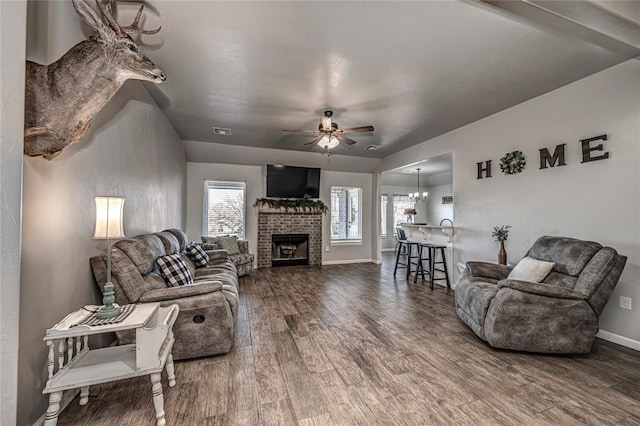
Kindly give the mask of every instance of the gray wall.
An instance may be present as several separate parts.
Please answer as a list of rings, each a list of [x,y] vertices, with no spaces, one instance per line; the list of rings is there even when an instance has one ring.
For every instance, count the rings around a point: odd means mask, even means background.
[[[182,142],[171,125],[140,82],[129,81],[94,119],[91,132],[52,161],[24,157],[23,224],[22,245],[18,409],[18,425],[29,425],[38,420],[47,408],[47,400],[41,393],[46,380],[46,348],[42,341],[45,329],[63,318],[66,314],[87,304],[100,303],[101,299],[90,270],[89,257],[100,253],[106,248],[106,241],[92,240],[95,221],[94,195],[120,195],[125,197],[124,232],[131,236],[141,233],[161,230],[168,227],[183,227],[185,220],[186,162]],[[35,25],[37,20],[29,19],[27,57],[45,61],[55,59],[83,37],[71,2],[37,2],[30,4],[29,17],[48,21],[48,25]]]
[[[13,2],[1,1],[0,7],[0,85],[0,260],[0,424],[10,426],[16,423],[17,389],[19,297],[20,289],[20,245],[23,117],[24,117],[24,73],[25,47],[24,42],[26,27],[26,4],[22,2]]]
[[[189,162],[187,169],[187,210],[186,231],[190,239],[199,241],[202,234],[203,206],[203,180],[242,181],[246,183],[246,238],[252,253],[257,253],[257,227],[258,209],[252,206],[256,199],[265,196],[265,184],[264,167],[256,165],[195,163]],[[372,260],[372,239],[371,212],[376,208],[372,203],[372,185],[371,174],[330,171],[322,169],[321,177],[320,199],[330,206],[330,186],[361,186],[363,194],[362,207],[363,212],[362,243],[332,245],[330,238],[330,214],[325,215],[323,219],[323,263],[363,262]],[[286,151],[282,151],[281,162],[287,165],[318,167],[323,167],[325,158],[317,154],[306,153],[302,158],[304,162],[299,163],[293,158],[286,158]],[[269,151],[281,151],[255,148],[248,148],[248,153],[252,150]]]
[[[640,64],[637,60],[624,63],[385,158],[379,171],[391,170],[421,158],[428,158],[453,151],[453,172],[454,218],[456,229],[454,241],[456,261],[479,260],[496,260],[499,246],[491,237],[492,226],[507,224],[513,226],[506,247],[510,261],[517,262],[540,235],[560,235],[596,241],[613,247],[629,258],[620,282],[602,315],[600,336],[640,350],[640,221]],[[610,154],[610,159],[581,164],[580,140],[605,133],[610,137],[603,145]],[[566,166],[539,170],[538,149],[546,147],[553,151],[556,144],[566,143]],[[500,172],[499,159],[506,153],[517,149],[523,151],[528,164],[521,174],[507,177]],[[493,177],[489,179],[476,179],[476,162],[493,160]],[[619,308],[619,296],[632,297],[634,310],[628,311]]]

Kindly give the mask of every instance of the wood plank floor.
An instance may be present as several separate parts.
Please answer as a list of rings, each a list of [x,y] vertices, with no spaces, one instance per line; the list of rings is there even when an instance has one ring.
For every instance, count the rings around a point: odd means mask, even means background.
[[[584,356],[550,356],[494,350],[479,340],[457,317],[453,306],[453,291],[437,286],[433,291],[426,285],[392,278],[393,260],[386,254],[383,265],[363,264],[316,267],[293,267],[262,270],[240,280],[241,307],[235,345],[230,354],[176,363],[177,386],[169,389],[163,377],[167,425],[308,425],[529,424],[541,425],[602,424],[640,425],[640,353],[598,339],[591,354]],[[139,378],[92,388],[89,404],[80,408],[77,397],[59,418],[59,425],[155,425],[149,378]]]

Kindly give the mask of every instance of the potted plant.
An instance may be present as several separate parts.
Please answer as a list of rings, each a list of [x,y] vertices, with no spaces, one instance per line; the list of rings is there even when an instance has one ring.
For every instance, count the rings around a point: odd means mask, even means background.
[[[498,260],[499,264],[506,265],[507,263],[507,254],[505,250],[504,242],[508,239],[509,229],[512,227],[508,225],[504,225],[500,226],[495,226],[491,236],[494,237],[495,241],[500,242],[500,250],[498,256]]]

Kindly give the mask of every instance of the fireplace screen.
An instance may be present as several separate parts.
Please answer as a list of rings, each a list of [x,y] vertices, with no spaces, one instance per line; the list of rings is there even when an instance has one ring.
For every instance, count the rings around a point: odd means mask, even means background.
[[[308,265],[308,242],[309,238],[308,234],[272,234],[272,266]]]

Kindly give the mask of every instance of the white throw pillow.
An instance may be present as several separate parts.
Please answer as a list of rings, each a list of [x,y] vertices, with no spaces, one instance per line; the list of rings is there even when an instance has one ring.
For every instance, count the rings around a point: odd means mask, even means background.
[[[534,259],[530,257],[525,257],[515,266],[507,278],[510,279],[538,283],[542,282],[552,269],[555,263]]]

